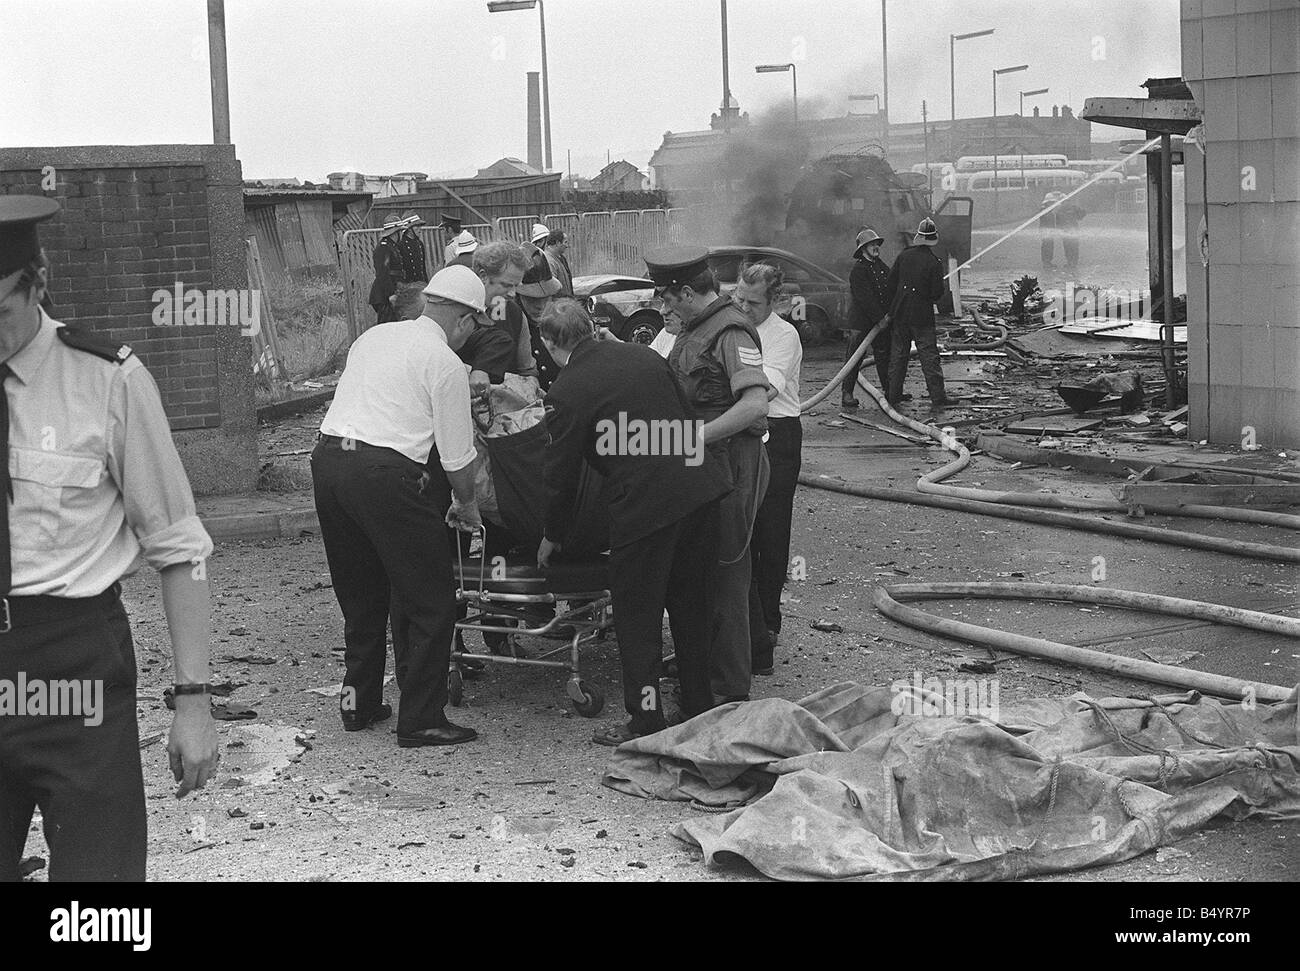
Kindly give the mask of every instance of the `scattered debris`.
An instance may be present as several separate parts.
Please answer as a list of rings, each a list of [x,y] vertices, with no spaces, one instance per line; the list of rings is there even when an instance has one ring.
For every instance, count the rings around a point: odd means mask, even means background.
[[[811,628],[820,632],[833,633],[841,633],[845,630],[841,625],[825,620],[819,620],[811,623]]]

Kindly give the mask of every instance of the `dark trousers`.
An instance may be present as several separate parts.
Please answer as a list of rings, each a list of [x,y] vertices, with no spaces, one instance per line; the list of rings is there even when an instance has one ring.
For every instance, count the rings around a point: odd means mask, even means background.
[[[1061,237],[1063,250],[1067,266],[1072,267],[1077,266],[1079,257],[1079,245],[1077,236],[1072,233],[1063,233]],[[1055,248],[1053,235],[1045,234],[1041,237],[1040,248],[1041,259],[1044,266],[1051,266],[1054,256]]]
[[[761,438],[742,432],[708,448],[726,464],[733,490],[719,501],[718,567],[714,580],[713,623],[710,652],[713,694],[720,699],[745,697],[749,694],[752,670],[752,645],[750,637],[750,591],[752,572],[750,546],[755,516],[764,498],[770,473],[767,457]]]
[[[789,568],[792,509],[801,463],[802,425],[798,417],[768,418],[769,439],[766,446],[770,469],[768,489],[756,516],[751,544],[752,572],[750,595],[750,629],[753,669],[767,669],[773,665],[773,647],[767,632],[780,632],[782,624],[780,598]]]
[[[79,715],[0,715],[0,882],[18,881],[18,869],[35,807],[40,806],[50,854],[50,881],[144,881],[146,870],[147,827],[136,714],[136,668],[130,625],[115,592],[81,603],[71,599],[65,616],[0,634],[0,678],[16,686],[21,672],[30,686],[35,679],[102,682],[100,723],[87,725],[88,707]]]
[[[891,329],[887,327],[872,340],[871,349],[880,387],[883,392],[888,387],[891,352]],[[847,373],[842,383],[842,398],[855,397],[856,383],[861,367],[860,363]],[[867,331],[849,331],[844,361],[847,362],[861,342]]]
[[[440,469],[432,468],[433,485],[422,488],[421,481],[425,468],[396,452],[357,443],[347,450],[334,440],[322,440],[311,455],[316,508],[336,597],[344,616],[345,666],[343,706],[367,714],[381,704],[386,652],[386,630],[391,620],[397,684],[402,695],[396,730],[403,734],[445,725],[446,683],[455,617],[455,595],[447,533],[440,512],[449,489]]]
[[[661,697],[662,625],[664,610],[668,612],[676,656],[683,712],[690,718],[714,706],[710,682],[710,639],[714,581],[718,557],[719,502],[714,500],[676,522],[638,540],[612,550],[610,557],[610,588],[621,661],[625,704],[635,733],[650,733],[665,727]]]
[[[902,400],[906,376],[910,361],[910,345],[915,342],[929,397],[934,403],[945,400],[945,388],[939,354],[937,347],[935,325],[932,320],[913,324],[903,320],[896,320],[891,323],[892,341],[887,398],[891,405],[898,405]]]

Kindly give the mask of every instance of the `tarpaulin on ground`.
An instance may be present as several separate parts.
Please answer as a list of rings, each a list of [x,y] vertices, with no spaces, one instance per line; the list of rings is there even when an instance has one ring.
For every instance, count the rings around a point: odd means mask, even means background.
[[[602,782],[618,791],[647,798],[694,800],[712,808],[744,803],[726,814],[696,816],[674,827],[673,835],[701,847],[709,863],[740,857],[770,877],[789,880],[825,879],[952,880],[1008,879],[1117,862],[1184,837],[1217,818],[1300,818],[1300,753],[1295,692],[1288,703],[1256,706],[1210,700],[1192,693],[1149,700],[1091,698],[1084,694],[996,706],[993,717],[943,715],[943,699],[915,686],[867,687],[845,681],[795,702],[775,698],[723,706],[660,733],[626,743],[617,750]]]

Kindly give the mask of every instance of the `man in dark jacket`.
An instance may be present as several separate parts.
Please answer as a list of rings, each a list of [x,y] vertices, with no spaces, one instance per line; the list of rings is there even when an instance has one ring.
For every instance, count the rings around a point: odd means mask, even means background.
[[[539,566],[546,567],[570,530],[583,460],[603,476],[610,521],[610,585],[629,722],[595,734],[594,742],[613,745],[665,728],[660,686],[663,612],[668,610],[679,671],[682,710],[689,717],[713,707],[709,655],[713,572],[718,566],[718,500],[730,490],[724,470],[704,446],[698,421],[669,365],[654,351],[637,344],[597,340],[592,321],[579,301],[561,298],[543,313],[539,331],[549,354],[562,367],[547,396],[549,441],[544,474],[548,496],[545,537],[538,551]]]
[[[858,234],[854,255],[855,263],[850,274],[851,307],[849,321],[852,326],[848,337],[845,361],[849,359],[867,334],[887,313],[886,288],[890,267],[879,257],[883,238],[869,227]],[[887,390],[891,349],[891,333],[888,326],[873,339],[872,350],[882,392]],[[855,411],[859,406],[855,392],[860,365],[851,369],[844,379],[842,386],[842,408]]]
[[[401,319],[394,305],[393,298],[398,292],[398,283],[406,282],[401,256],[397,243],[397,235],[400,231],[400,220],[396,213],[391,213],[386,217],[381,238],[374,251],[373,260],[375,275],[368,297],[368,302],[377,315],[376,323],[380,324]]]
[[[1079,221],[1086,215],[1084,210],[1070,203],[1062,203],[1050,212],[1046,213],[1039,218],[1041,259],[1044,267],[1052,266],[1056,238],[1060,236],[1067,268],[1077,267],[1079,257],[1078,234]],[[1063,199],[1065,194],[1051,191],[1043,200],[1044,209]]]
[[[903,389],[909,364],[911,344],[915,341],[933,412],[938,412],[947,406],[943,375],[936,341],[934,307],[946,291],[940,260],[933,254],[933,247],[938,240],[937,226],[927,217],[920,223],[912,245],[905,249],[896,260],[887,280],[886,294],[891,318],[892,345],[887,396],[889,403],[895,407],[904,400]]]

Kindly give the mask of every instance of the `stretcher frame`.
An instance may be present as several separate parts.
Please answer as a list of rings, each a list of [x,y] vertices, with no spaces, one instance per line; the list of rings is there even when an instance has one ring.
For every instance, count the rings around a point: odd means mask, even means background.
[[[566,684],[566,693],[574,710],[583,717],[594,717],[603,709],[604,697],[601,691],[583,680],[581,673],[581,647],[603,639],[613,625],[611,592],[607,589],[567,591],[549,590],[546,578],[511,577],[502,581],[513,586],[524,584],[537,587],[535,592],[508,592],[491,589],[487,557],[481,553],[479,580],[476,589],[466,589],[463,551],[457,543],[456,599],[470,608],[467,616],[455,623],[455,630],[506,634],[512,647],[512,655],[478,654],[456,650],[453,642],[448,680],[448,701],[458,707],[463,697],[464,660],[482,663],[565,669],[571,674]],[[523,658],[513,655],[514,638],[520,635],[543,636],[565,626],[573,627],[574,634],[567,642],[534,657]],[[550,608],[554,614],[543,625],[530,627],[540,606]],[[486,524],[475,530],[486,549]],[[561,612],[560,602],[568,606]]]

